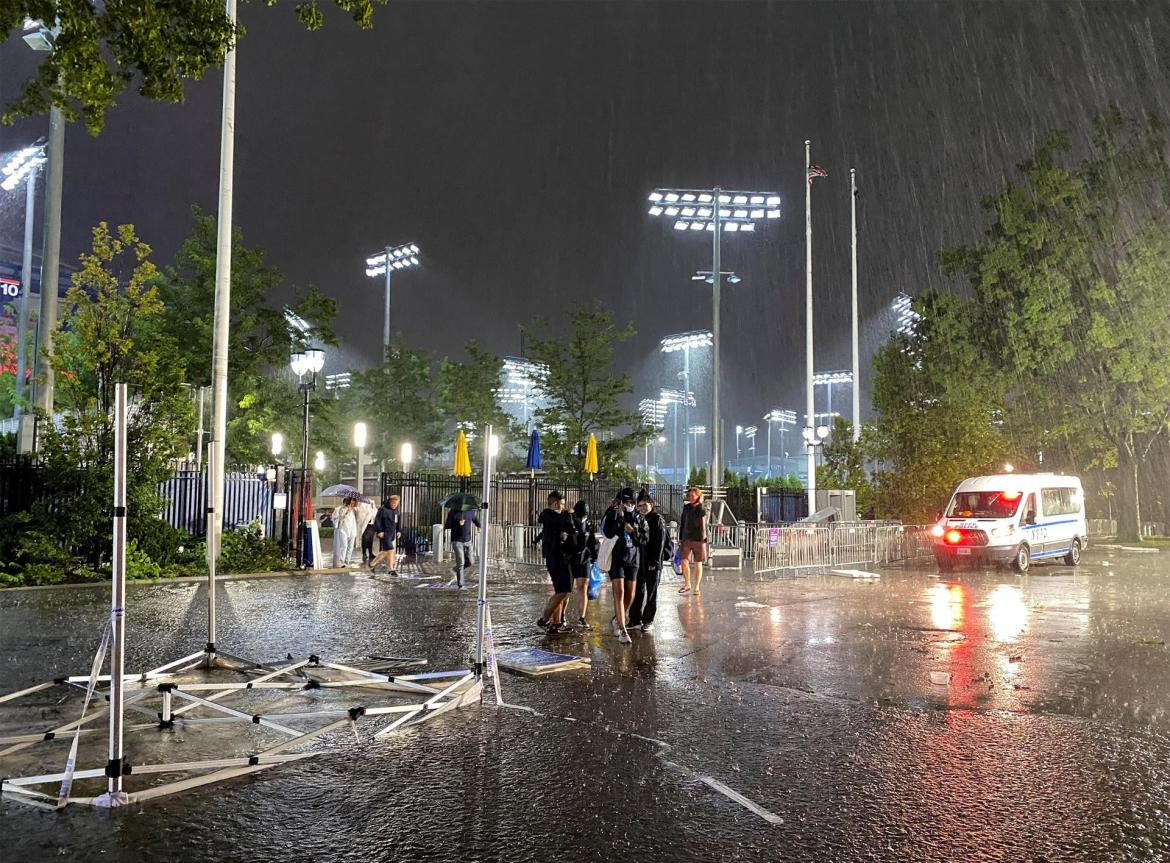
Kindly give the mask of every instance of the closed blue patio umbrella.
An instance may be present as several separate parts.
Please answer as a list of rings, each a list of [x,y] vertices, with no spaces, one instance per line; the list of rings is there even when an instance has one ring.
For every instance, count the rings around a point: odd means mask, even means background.
[[[542,458],[540,441],[540,437],[538,431],[534,429],[531,433],[527,454],[526,465],[526,469],[530,469],[530,476],[534,476],[534,471],[542,468]]]

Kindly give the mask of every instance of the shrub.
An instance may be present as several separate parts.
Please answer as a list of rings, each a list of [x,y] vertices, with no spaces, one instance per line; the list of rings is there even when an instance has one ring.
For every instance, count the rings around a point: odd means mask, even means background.
[[[232,531],[225,530],[222,537],[219,566],[219,571],[226,574],[283,570],[288,567],[288,562],[281,553],[280,544],[273,540],[265,538],[258,523],[253,523]]]
[[[160,567],[178,561],[181,555],[180,548],[190,545],[190,537],[161,519],[153,518],[133,518],[128,525],[128,537],[137,547],[140,552]]]

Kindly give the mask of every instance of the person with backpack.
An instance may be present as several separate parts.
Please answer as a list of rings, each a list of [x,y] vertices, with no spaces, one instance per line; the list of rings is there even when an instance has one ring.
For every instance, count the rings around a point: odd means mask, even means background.
[[[578,626],[586,631],[592,629],[586,618],[589,599],[589,584],[590,570],[598,555],[598,541],[596,535],[596,527],[590,519],[588,501],[578,500],[573,506],[572,521],[573,528],[570,537],[568,557],[574,588],[580,592],[580,611],[578,619]]]
[[[654,509],[655,501],[647,492],[639,499],[638,510],[645,525],[645,544],[640,550],[639,565],[634,596],[628,614],[627,629],[640,629],[644,634],[651,631],[656,613],[657,595],[664,562],[673,556],[673,547],[665,519]]]
[[[635,509],[635,497],[631,488],[623,488],[618,497],[618,504],[607,511],[602,524],[604,537],[614,541],[609,569],[610,585],[614,600],[614,616],[611,623],[614,634],[622,644],[632,643],[625,624],[633,601],[639,565],[639,549],[645,545],[645,522],[641,520]]]
[[[538,523],[541,528],[535,539],[541,546],[547,570],[553,585],[553,592],[535,625],[551,634],[561,634],[575,631],[565,623],[564,617],[572,587],[572,576],[565,552],[572,530],[572,519],[563,509],[563,495],[555,490],[548,495],[548,506],[538,515]]]

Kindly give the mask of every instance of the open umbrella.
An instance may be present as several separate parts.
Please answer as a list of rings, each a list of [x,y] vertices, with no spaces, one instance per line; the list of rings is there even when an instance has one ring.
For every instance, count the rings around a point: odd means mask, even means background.
[[[597,442],[594,434],[590,433],[588,440],[584,466],[584,471],[590,474],[590,480],[599,470],[598,459]]]
[[[534,429],[531,433],[525,467],[530,470],[530,475],[534,476],[534,471],[542,468],[542,458],[540,437],[538,431]]]
[[[356,499],[360,501],[369,501],[369,498],[358,491],[355,487],[345,484],[336,484],[323,489],[320,493],[321,496],[338,496],[347,499]]]
[[[455,476],[466,477],[471,476],[471,467],[466,436],[463,430],[459,430],[456,443],[453,472]]]
[[[456,510],[473,510],[479,508],[480,504],[479,498],[473,494],[465,492],[457,492],[449,495],[440,502],[440,507]]]

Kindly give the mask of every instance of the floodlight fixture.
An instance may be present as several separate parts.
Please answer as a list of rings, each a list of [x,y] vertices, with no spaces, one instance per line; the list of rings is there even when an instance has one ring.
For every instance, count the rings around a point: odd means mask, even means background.
[[[370,277],[385,276],[384,296],[384,322],[383,341],[384,347],[388,347],[390,343],[391,276],[393,272],[419,266],[420,249],[415,242],[396,246],[386,246],[382,252],[366,258],[366,275]]]
[[[712,271],[706,270],[698,270],[691,277],[692,281],[703,281],[712,285],[714,281]],[[730,284],[737,284],[741,282],[742,278],[732,271],[721,271],[720,276]]]
[[[851,370],[838,370],[818,373],[814,375],[813,380],[814,385],[827,385],[845,383],[852,383],[853,377]]]
[[[677,219],[674,225],[676,230],[715,231],[716,221],[720,224],[722,232],[754,231],[757,222],[780,218],[780,197],[774,193],[726,192],[718,190],[693,190],[657,189],[648,195],[649,206],[648,213],[652,216],[666,216]],[[691,206],[714,203],[716,193],[722,205],[718,209],[718,220],[713,207]]]
[[[783,425],[795,425],[797,420],[795,411],[778,409],[773,409],[762,417],[764,421],[777,423]]]
[[[668,353],[679,351],[685,351],[694,348],[712,347],[713,341],[712,333],[707,330],[698,330],[670,335],[661,339],[659,348],[661,352]]]
[[[45,141],[42,137],[34,144],[16,151],[0,169],[3,179],[0,183],[0,187],[5,191],[12,191],[31,174],[38,170],[45,162],[47,158],[45,147]]]

